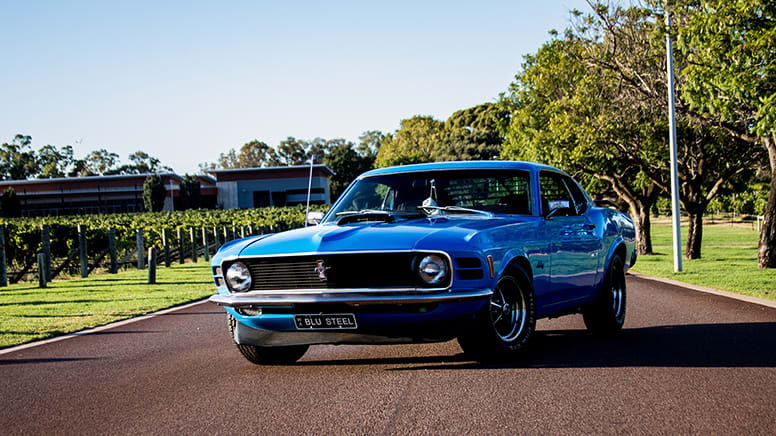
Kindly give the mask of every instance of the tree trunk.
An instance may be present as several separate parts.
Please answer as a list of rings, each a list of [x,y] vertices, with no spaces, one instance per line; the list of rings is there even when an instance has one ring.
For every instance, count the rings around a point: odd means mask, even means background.
[[[689,219],[688,236],[685,252],[685,258],[689,260],[701,258],[702,232],[702,226],[703,212],[690,213],[688,210]]]
[[[636,222],[635,220],[637,249],[640,255],[649,255],[653,254],[651,239],[651,225],[649,209],[644,209],[643,205],[640,205],[640,209],[637,213]]]
[[[759,240],[758,259],[758,267],[763,269],[768,268],[776,268],[776,138],[771,137],[764,140],[768,152],[771,172],[771,180],[769,193],[764,216],[764,220]]]

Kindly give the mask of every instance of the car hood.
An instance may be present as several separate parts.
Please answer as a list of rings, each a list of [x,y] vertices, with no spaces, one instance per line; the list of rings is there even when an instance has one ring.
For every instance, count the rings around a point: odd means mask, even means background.
[[[422,218],[390,223],[380,222],[361,222],[342,225],[328,224],[302,228],[266,236],[245,239],[227,250],[233,255],[265,255],[297,253],[334,252],[372,250],[402,250],[451,248],[464,242],[469,248],[476,243],[477,235],[484,231],[505,225],[519,223],[521,219],[513,217],[451,216],[447,217]]]

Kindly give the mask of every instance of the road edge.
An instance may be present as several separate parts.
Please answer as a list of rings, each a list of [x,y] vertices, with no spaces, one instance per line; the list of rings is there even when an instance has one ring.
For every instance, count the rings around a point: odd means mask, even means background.
[[[687,283],[667,278],[653,276],[628,270],[628,274],[641,279],[649,280],[684,288],[691,290],[725,297],[771,308],[776,309],[776,301],[755,297],[749,296],[728,291],[720,290],[704,286]]]
[[[173,312],[186,309],[194,306],[208,302],[207,298],[193,302],[165,309],[144,315],[123,320],[81,331],[70,333],[55,337],[31,342],[0,350],[0,355],[3,355],[27,349],[60,341],[90,334],[122,326],[163,315]]]

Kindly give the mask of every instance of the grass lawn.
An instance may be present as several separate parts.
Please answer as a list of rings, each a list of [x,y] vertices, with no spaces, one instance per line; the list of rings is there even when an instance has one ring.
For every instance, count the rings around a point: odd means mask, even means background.
[[[39,288],[36,283],[15,284],[5,288],[0,288],[0,348],[7,347],[90,328],[202,299],[216,292],[208,262],[200,262],[157,268],[157,284],[147,285],[147,270],[132,270],[115,274],[98,274],[86,279],[54,280],[44,289]]]
[[[759,233],[749,225],[711,224],[704,221],[701,260],[683,260],[683,273],[673,273],[672,231],[670,221],[656,223],[652,224],[652,239],[654,255],[639,257],[633,270],[642,273],[762,298],[776,300],[776,271],[758,269],[757,264],[757,252]],[[687,223],[682,223],[682,250],[684,251],[687,238]]]

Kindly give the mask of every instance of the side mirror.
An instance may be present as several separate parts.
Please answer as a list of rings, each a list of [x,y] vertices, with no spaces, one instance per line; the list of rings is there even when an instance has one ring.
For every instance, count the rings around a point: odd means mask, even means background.
[[[306,217],[306,221],[308,225],[318,225],[322,220],[324,216],[324,213],[319,211],[312,211],[308,212]]]

